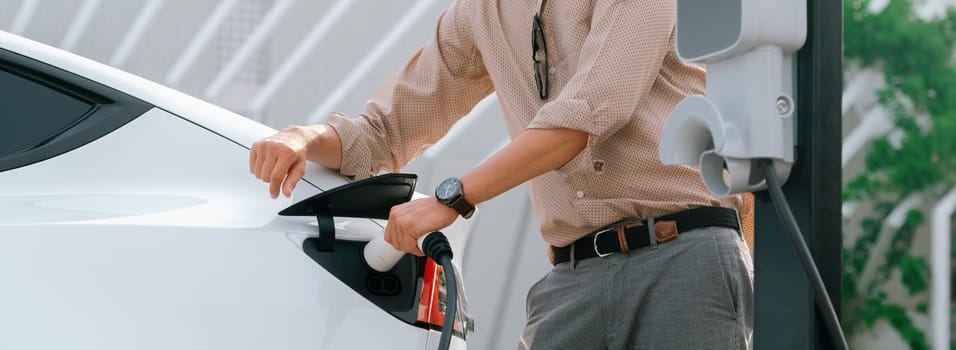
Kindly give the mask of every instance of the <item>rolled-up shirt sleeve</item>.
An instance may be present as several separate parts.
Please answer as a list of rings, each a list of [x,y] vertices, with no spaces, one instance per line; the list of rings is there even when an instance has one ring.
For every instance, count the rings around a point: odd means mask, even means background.
[[[569,128],[589,133],[588,147],[557,171],[570,172],[590,164],[590,153],[593,146],[602,142],[634,118],[637,105],[647,96],[659,73],[664,58],[671,48],[671,39],[675,24],[676,8],[673,1],[636,0],[598,0],[592,17],[591,28],[582,47],[571,77],[557,96],[539,109],[527,128],[544,129]]]
[[[366,178],[382,171],[398,171],[444,135],[456,121],[469,112],[476,103],[493,92],[493,85],[482,62],[466,20],[470,9],[466,1],[457,1],[443,13],[432,38],[412,55],[405,65],[374,93],[367,104],[365,113],[355,116],[332,113],[326,123],[336,130],[342,142],[342,164],[338,172],[354,179]]]

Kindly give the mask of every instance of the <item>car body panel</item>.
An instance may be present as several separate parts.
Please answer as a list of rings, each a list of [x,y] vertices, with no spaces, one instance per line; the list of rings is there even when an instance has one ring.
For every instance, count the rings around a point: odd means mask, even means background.
[[[248,150],[160,109],[152,109],[123,127],[99,139],[49,160],[0,173],[0,192],[4,197],[66,195],[59,203],[46,201],[46,205],[34,205],[31,209],[50,213],[58,211],[83,211],[103,216],[101,222],[114,224],[202,226],[213,227],[260,227],[275,217],[275,213],[293,202],[289,199],[269,200],[263,183],[250,175],[248,168]],[[130,196],[165,198],[156,207],[171,206],[167,209],[139,215],[123,215],[127,210],[134,214],[137,209],[123,204],[135,198]],[[111,203],[95,200],[102,207],[78,208],[63,208],[79,195],[97,199],[90,196],[109,196],[115,199],[128,198]]]
[[[61,225],[55,228],[35,226],[4,227],[0,247],[0,274],[5,282],[0,294],[0,349],[360,349],[395,348],[424,349],[428,333],[401,322],[354,293],[296,249],[279,233],[247,229],[169,228],[116,225]]]
[[[303,239],[318,236],[314,218],[277,216],[277,212],[299,200],[348,182],[330,169],[311,163],[291,198],[268,199],[267,184],[255,179],[248,170],[248,150],[254,141],[275,133],[273,129],[216,106],[123,71],[0,30],[0,48],[88,79],[155,106],[119,129],[79,147],[43,161],[0,172],[0,281],[0,348],[142,349],[279,348],[285,349],[436,348],[439,334],[409,325],[361,297],[302,252]],[[383,220],[336,218],[336,234],[339,239],[365,241],[382,234]],[[473,220],[446,231],[456,251],[463,251]],[[456,338],[452,348],[465,349],[465,341]],[[454,257],[460,267],[462,256]]]
[[[349,348],[362,344],[375,348],[397,343],[424,348],[428,333],[404,323],[354,293],[295,247],[288,235],[308,235],[316,229],[310,218],[278,217],[276,213],[293,202],[289,199],[268,200],[263,183],[248,174],[246,149],[163,110],[153,109],[120,129],[75,150],[39,163],[0,173],[0,273],[7,288],[0,288],[0,348],[158,348],[293,348],[304,349]],[[338,219],[336,226],[342,235],[360,237],[381,228],[365,219]],[[296,191],[303,197],[318,190],[305,185]],[[373,329],[377,337],[353,338]],[[40,336],[48,332],[57,333],[54,337]]]

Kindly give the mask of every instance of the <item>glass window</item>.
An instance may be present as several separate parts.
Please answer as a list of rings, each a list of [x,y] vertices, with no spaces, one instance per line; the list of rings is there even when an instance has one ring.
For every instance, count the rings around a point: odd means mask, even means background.
[[[4,70],[0,69],[0,157],[7,155],[32,149],[48,142],[71,127],[85,116],[94,107],[92,103],[82,100],[55,89]]]

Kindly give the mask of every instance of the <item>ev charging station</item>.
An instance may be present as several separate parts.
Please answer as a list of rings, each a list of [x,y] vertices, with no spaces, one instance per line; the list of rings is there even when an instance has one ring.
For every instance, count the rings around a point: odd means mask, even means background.
[[[684,61],[707,63],[707,96],[689,96],[678,104],[671,114],[662,136],[660,156],[663,163],[700,166],[703,183],[717,196],[755,191],[755,296],[754,349],[820,349],[843,348],[828,329],[834,329],[835,317],[828,317],[828,308],[815,306],[812,273],[803,266],[815,262],[820,280],[837,315],[840,309],[841,267],[841,182],[842,2],[830,0],[677,0],[677,52]],[[783,189],[793,220],[785,220],[765,189],[771,183],[787,183]],[[810,254],[798,255],[798,244],[788,240],[786,228],[801,232]],[[765,174],[774,174],[776,181],[768,181]],[[759,165],[768,162],[763,173]]]

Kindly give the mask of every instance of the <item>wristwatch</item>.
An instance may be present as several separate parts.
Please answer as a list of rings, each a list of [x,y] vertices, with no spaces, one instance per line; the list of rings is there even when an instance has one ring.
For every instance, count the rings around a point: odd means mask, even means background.
[[[436,199],[441,203],[453,209],[466,219],[470,218],[473,214],[475,210],[475,206],[468,202],[464,197],[464,195],[461,181],[457,178],[452,177],[444,180],[436,187],[435,194]]]

